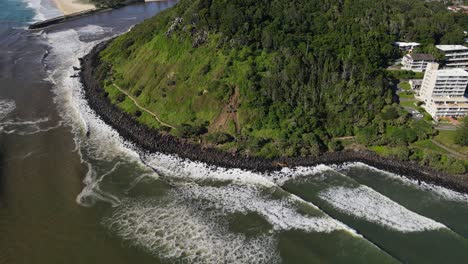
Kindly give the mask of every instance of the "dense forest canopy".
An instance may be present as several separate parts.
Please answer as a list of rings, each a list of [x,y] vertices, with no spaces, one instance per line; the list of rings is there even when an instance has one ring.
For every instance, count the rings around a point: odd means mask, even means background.
[[[97,74],[110,92],[114,83],[134,94],[147,106],[160,114],[162,119],[180,129],[172,132],[186,137],[208,134],[208,139],[231,138],[236,140],[235,148],[243,149],[249,153],[269,156],[286,155],[313,155],[322,151],[339,148],[332,139],[340,136],[367,135],[366,140],[405,145],[415,137],[426,137],[426,132],[410,122],[407,116],[393,103],[391,78],[384,69],[394,59],[402,55],[392,43],[396,41],[416,41],[428,46],[436,44],[463,44],[465,19],[447,11],[443,3],[414,0],[181,0],[175,7],[137,26],[130,32],[116,39],[102,54],[103,65]],[[402,132],[394,127],[405,123],[412,132]],[[391,141],[396,135],[404,138],[403,143]],[[143,117],[137,116],[141,122],[149,122]],[[222,114],[227,104],[231,109]],[[223,115],[229,122],[222,124]],[[127,106],[129,112],[136,111]],[[387,135],[383,139],[377,135]]]

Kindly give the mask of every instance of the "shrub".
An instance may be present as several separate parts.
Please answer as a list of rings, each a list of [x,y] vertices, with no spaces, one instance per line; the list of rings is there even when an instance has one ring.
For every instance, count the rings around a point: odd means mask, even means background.
[[[446,167],[447,172],[451,173],[452,174],[464,174],[466,171],[466,169],[463,163],[464,162],[458,161],[460,160],[455,160]]]
[[[460,128],[458,129],[457,130],[454,141],[456,142],[454,143],[464,146],[468,146],[468,116],[462,119],[462,124]]]
[[[196,137],[206,133],[207,131],[206,124],[197,125],[185,124],[180,125],[177,130],[178,135],[185,138]]]
[[[344,147],[343,146],[341,141],[333,140],[329,142],[328,145],[329,150],[334,152],[343,150]]]
[[[207,141],[217,144],[223,144],[234,141],[234,137],[229,134],[221,132],[214,132],[216,133],[209,134],[206,138]]]
[[[125,94],[120,94],[116,97],[118,98],[116,99],[118,103],[119,103],[123,102],[126,98]]]
[[[386,106],[382,111],[381,115],[384,120],[393,120],[399,117],[399,115],[398,111],[395,107],[391,106]]]

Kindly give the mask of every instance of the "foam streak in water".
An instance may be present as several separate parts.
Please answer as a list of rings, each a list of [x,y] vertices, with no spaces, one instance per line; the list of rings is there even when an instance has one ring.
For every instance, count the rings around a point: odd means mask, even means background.
[[[360,168],[364,168],[370,170],[376,171],[380,173],[384,176],[397,180],[404,184],[423,190],[430,192],[436,196],[440,199],[459,202],[468,204],[468,195],[451,190],[447,188],[424,182],[418,182],[417,180],[411,179],[402,175],[398,175],[393,173],[381,170],[367,165],[367,164],[357,162],[355,163],[347,163],[336,167],[341,170],[355,167]]]
[[[16,105],[14,101],[12,100],[0,100],[0,120],[2,120],[12,112],[16,109]]]
[[[197,185],[187,185],[180,189],[182,198],[192,201],[203,201],[199,204],[203,210],[209,210],[214,208],[225,213],[233,213],[238,212],[242,213],[255,212],[262,216],[272,225],[275,230],[289,230],[293,229],[302,230],[310,232],[331,232],[335,230],[348,230],[350,229],[324,214],[317,216],[311,217],[299,214],[294,208],[297,200],[289,198],[285,198],[280,200],[275,200],[261,197],[257,189],[252,186],[229,186],[221,188],[213,187],[201,187]],[[312,208],[318,212],[318,208],[314,207]]]
[[[367,221],[379,224],[396,231],[405,232],[417,232],[445,228],[445,226],[435,221],[415,213],[407,209],[384,196],[365,186],[361,186],[357,188],[335,187],[330,188],[320,193],[319,197],[327,202],[340,211],[353,216],[367,220]]]
[[[177,201],[176,197],[162,201],[148,200],[141,201],[129,200],[124,201],[113,216],[104,220],[104,224],[108,226],[119,235],[134,245],[141,247],[160,258],[179,263],[279,263],[279,257],[276,251],[276,243],[274,237],[270,235],[265,235],[249,238],[242,234],[235,234],[216,224],[213,217],[206,217],[200,212],[192,209]]]

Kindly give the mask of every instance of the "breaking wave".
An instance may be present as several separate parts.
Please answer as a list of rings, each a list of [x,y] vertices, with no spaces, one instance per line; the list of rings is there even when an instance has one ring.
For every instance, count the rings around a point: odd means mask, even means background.
[[[279,200],[268,197],[261,197],[260,193],[257,187],[253,186],[236,186],[232,185],[221,188],[215,187],[201,187],[197,185],[187,185],[179,190],[183,198],[192,202],[198,202],[199,208],[206,211],[214,209],[223,212],[223,214],[236,213],[236,212],[243,213],[254,212],[259,214],[272,225],[275,230],[290,230],[294,229],[309,232],[331,232],[337,230],[345,230],[353,232],[349,228],[321,212],[317,207],[301,200],[293,198],[289,195]],[[314,212],[315,216],[311,216],[300,214],[294,209],[301,203]]]
[[[457,192],[444,187],[408,178],[408,177],[381,170],[370,166],[363,163],[358,162],[354,163],[346,163],[335,168],[339,170],[344,170],[355,167],[358,168],[363,168],[381,173],[384,176],[388,177],[392,179],[397,180],[403,184],[426,191],[432,194],[435,198],[464,203],[468,204],[468,195],[463,193]]]
[[[389,228],[401,232],[417,232],[447,228],[442,224],[415,213],[407,209],[388,198],[365,186],[361,186],[357,188],[333,187],[321,192],[319,197],[340,211],[345,213]]]
[[[52,1],[46,2],[43,0],[25,0],[27,7],[35,11],[35,15],[33,18],[34,21],[41,21],[53,18],[59,16],[64,15],[53,5]]]
[[[120,236],[132,244],[143,248],[150,253],[160,258],[176,263],[280,263],[280,258],[276,248],[277,242],[273,235],[261,235],[254,237],[248,237],[242,234],[230,232],[226,227],[213,221],[216,216],[210,216],[189,207],[177,200],[177,197],[169,197],[161,201],[149,200],[124,200],[111,217],[105,219],[103,223]]]

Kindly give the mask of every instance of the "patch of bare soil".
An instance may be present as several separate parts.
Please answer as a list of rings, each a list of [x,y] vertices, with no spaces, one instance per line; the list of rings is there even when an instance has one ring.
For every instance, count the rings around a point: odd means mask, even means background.
[[[239,105],[239,100],[240,94],[239,89],[236,85],[234,92],[229,99],[227,103],[226,103],[221,111],[211,124],[207,130],[211,133],[213,132],[226,131],[229,129],[229,125],[232,120],[234,124],[237,135],[240,133],[240,128],[239,124],[238,119],[237,109]]]

